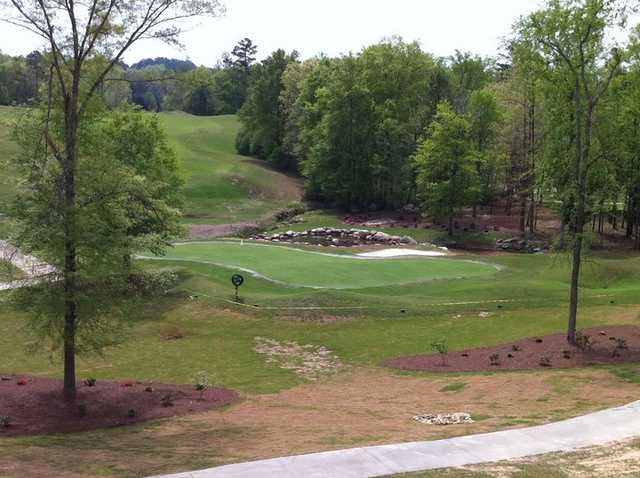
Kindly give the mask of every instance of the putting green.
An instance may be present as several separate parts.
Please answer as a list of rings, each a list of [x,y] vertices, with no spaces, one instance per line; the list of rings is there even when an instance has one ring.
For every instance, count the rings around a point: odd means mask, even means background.
[[[245,271],[270,280],[294,286],[342,289],[358,289],[411,283],[439,279],[450,279],[467,277],[490,276],[496,272],[496,267],[485,263],[451,258],[407,257],[388,259],[378,259],[362,258],[351,255],[335,255],[302,250],[289,247],[248,243],[212,242],[177,244],[164,258],[168,259],[206,263]]]

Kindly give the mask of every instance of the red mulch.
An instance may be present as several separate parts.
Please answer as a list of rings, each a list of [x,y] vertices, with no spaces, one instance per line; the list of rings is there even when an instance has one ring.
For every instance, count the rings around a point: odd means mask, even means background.
[[[385,361],[384,366],[404,370],[438,372],[460,372],[557,368],[577,368],[598,365],[630,363],[640,363],[640,326],[606,326],[582,331],[593,338],[593,347],[591,351],[583,351],[567,343],[565,334],[560,334],[530,338],[502,345],[452,352],[448,353],[445,367],[439,354],[431,354],[396,358]],[[628,349],[617,349],[613,338],[625,338]],[[493,354],[499,354],[499,365],[491,365],[489,357]],[[550,366],[541,366],[541,358],[546,355],[550,358]],[[570,353],[565,356],[565,350]],[[615,356],[614,351],[620,356]]]
[[[11,425],[4,427],[0,424],[0,437],[7,436],[76,432],[133,424],[152,419],[177,416],[200,412],[225,406],[239,400],[239,395],[234,391],[222,388],[212,388],[206,391],[200,401],[200,393],[189,385],[145,384],[138,382],[117,382],[98,381],[94,387],[79,384],[76,401],[70,402],[65,401],[62,394],[62,380],[48,378],[17,375],[0,375],[0,417],[9,416]],[[170,393],[175,397],[172,406],[163,406],[162,397]],[[85,416],[81,416],[81,405],[87,408]],[[130,409],[136,413],[134,417],[129,416]],[[144,391],[148,387],[152,387],[152,391]]]

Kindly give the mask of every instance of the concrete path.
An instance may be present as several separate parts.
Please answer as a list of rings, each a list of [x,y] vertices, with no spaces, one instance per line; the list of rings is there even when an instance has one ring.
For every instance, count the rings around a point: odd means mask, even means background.
[[[163,476],[163,478],[362,478],[382,476],[393,474],[515,459],[552,452],[566,451],[634,438],[640,435],[640,401],[628,405],[542,426],[441,440],[359,448],[264,460],[223,466],[206,470]]]
[[[9,262],[22,271],[27,279],[4,283],[0,282],[0,291],[4,290],[13,289],[34,283],[38,278],[56,272],[53,267],[32,256],[23,254],[22,252],[5,240],[0,240],[0,259]]]

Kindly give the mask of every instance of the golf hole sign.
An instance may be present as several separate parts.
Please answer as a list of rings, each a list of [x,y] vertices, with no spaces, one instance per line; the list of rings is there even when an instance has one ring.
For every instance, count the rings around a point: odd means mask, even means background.
[[[239,298],[238,294],[238,290],[240,286],[244,283],[244,277],[239,274],[235,274],[231,277],[231,281],[235,288],[235,294],[236,302]]]

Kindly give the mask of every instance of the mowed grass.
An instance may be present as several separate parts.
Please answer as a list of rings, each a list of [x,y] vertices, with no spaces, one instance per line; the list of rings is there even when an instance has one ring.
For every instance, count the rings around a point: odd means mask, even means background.
[[[179,112],[171,112],[158,115],[167,133],[171,144],[179,159],[186,182],[184,190],[185,204],[184,209],[185,221],[192,223],[234,223],[255,220],[300,199],[301,195],[301,181],[271,169],[264,162],[237,155],[235,151],[235,138],[240,124],[235,116],[201,117]]]
[[[482,262],[438,257],[416,257],[381,259],[363,258],[352,255],[336,255],[280,246],[250,243],[212,241],[177,245],[167,253],[166,259],[173,260],[197,262],[250,271],[271,280],[294,286],[339,289],[358,289],[421,282],[430,280],[485,276],[491,276],[497,272],[496,267]]]
[[[167,133],[169,141],[177,156],[185,182],[184,192],[184,214],[186,223],[208,223],[213,224],[252,221],[268,215],[292,202],[299,201],[301,197],[301,181],[271,169],[262,161],[239,156],[235,152],[235,137],[239,128],[239,122],[235,116],[200,117],[179,112],[159,113],[160,119]],[[18,153],[18,148],[11,138],[11,131],[24,108],[0,106],[0,155],[5,158]],[[8,205],[15,195],[15,179],[11,171],[3,165],[0,177],[0,214],[6,213]]]

